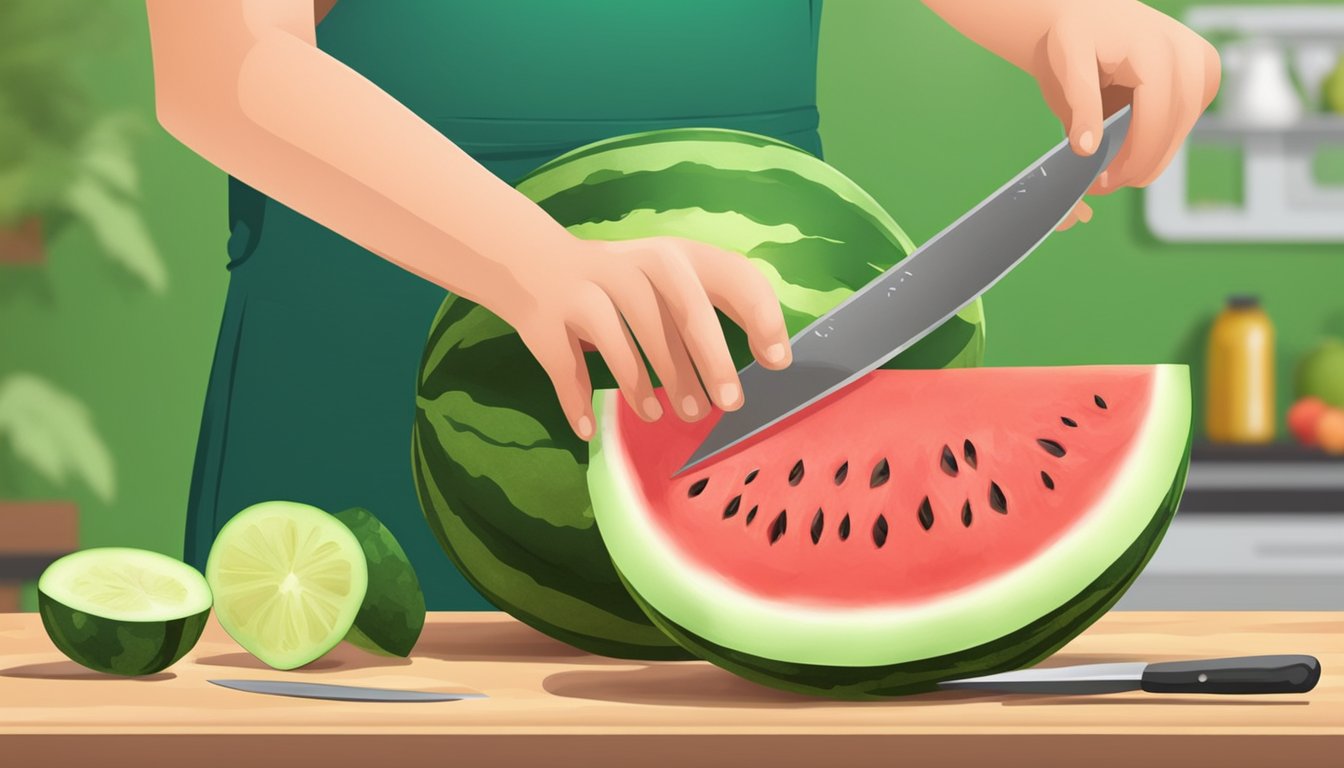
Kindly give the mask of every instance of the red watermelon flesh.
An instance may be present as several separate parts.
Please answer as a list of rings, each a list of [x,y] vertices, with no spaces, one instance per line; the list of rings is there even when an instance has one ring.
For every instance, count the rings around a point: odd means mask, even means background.
[[[1077,368],[1045,377],[1030,369],[982,369],[951,377],[932,370],[898,374],[900,389],[884,386],[884,374],[861,381],[833,402],[821,402],[710,466],[668,481],[713,426],[713,419],[689,424],[671,418],[645,424],[627,407],[617,413],[656,525],[690,558],[763,597],[836,606],[915,602],[940,597],[1027,561],[1073,526],[1108,485],[1112,469],[1127,452],[1152,394],[1149,368],[1112,367],[1103,369]],[[818,432],[812,419],[825,419],[826,430]],[[957,402],[957,408],[929,407],[940,402]]]
[[[689,424],[670,417],[646,424],[612,391],[595,397],[600,425],[589,477],[595,515],[616,567],[655,622],[692,650],[769,682],[810,689],[826,677],[812,667],[891,667],[945,654],[959,668],[981,672],[1007,662],[975,665],[973,648],[1002,650],[1004,638],[1039,656],[1047,635],[1055,646],[1088,625],[1118,598],[1161,538],[1183,486],[1190,430],[1188,373],[1182,366],[1084,366],[933,371],[878,371],[714,459],[677,477],[673,476],[713,426],[713,418]],[[802,683],[780,670],[812,668]]]

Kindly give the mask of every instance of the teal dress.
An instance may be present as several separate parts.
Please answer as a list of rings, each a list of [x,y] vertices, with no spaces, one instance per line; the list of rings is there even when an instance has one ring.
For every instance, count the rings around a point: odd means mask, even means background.
[[[318,27],[318,46],[380,86],[507,183],[568,150],[611,136],[673,126],[725,126],[769,135],[819,154],[815,85],[820,0],[340,0]],[[229,181],[228,291],[204,408],[190,495],[185,545],[186,560],[202,569],[215,536],[232,515],[256,501],[285,498],[333,510],[365,506],[386,522],[406,549],[420,577],[430,610],[490,608],[456,571],[427,526],[414,493],[410,456],[416,373],[428,327],[446,293],[236,180]],[[370,135],[368,149],[376,154],[381,137]]]

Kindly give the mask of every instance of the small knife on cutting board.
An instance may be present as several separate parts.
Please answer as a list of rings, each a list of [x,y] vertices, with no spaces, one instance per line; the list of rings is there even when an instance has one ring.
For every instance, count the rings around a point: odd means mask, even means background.
[[[342,701],[367,702],[399,702],[403,703],[452,701],[488,698],[484,693],[450,693],[317,683],[294,681],[231,679],[210,679],[209,683],[239,691],[272,695]]]
[[[1101,172],[1114,160],[1128,134],[1132,109],[1128,105],[1106,120],[1097,151],[1088,157],[1075,154],[1067,140],[1054,147],[1025,170],[896,265],[887,270],[791,338],[793,361],[785,370],[773,371],[753,363],[739,371],[744,397],[742,408],[724,413],[676,475],[684,472],[848,385],[904,351],[976,299],[1030,254],[1071,212]]]
[[[942,690],[981,690],[1008,693],[1067,694],[1099,694],[1141,690],[1150,693],[1196,694],[1273,694],[1306,693],[1314,688],[1320,677],[1319,660],[1309,655],[1267,655],[1217,659],[1148,663],[1114,663],[1026,669],[979,677],[948,681],[938,684]]]

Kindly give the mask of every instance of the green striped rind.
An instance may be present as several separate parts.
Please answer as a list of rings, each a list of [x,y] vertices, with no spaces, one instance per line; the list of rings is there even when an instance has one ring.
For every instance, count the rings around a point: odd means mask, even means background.
[[[595,527],[586,488],[587,446],[570,431],[543,370],[510,327],[487,310],[470,302],[450,298],[440,310],[422,368],[413,440],[414,470],[420,502],[437,540],[465,578],[492,603],[540,631],[591,653],[625,658],[682,659],[690,656],[651,624],[621,586]]]
[[[370,512],[361,508],[352,508],[334,515],[354,533],[363,550],[367,564],[368,584],[363,602],[351,629],[347,634],[346,641],[372,652],[404,657],[409,655],[422,631],[426,614],[425,602],[418,578],[406,554],[391,532]]]
[[[38,603],[40,617],[49,636],[58,649],[72,660],[92,670],[110,674],[130,676],[151,674],[164,670],[179,660],[195,646],[203,631],[210,612],[208,608],[195,614],[170,620],[138,622],[104,618],[70,607],[39,590]]]
[[[1189,454],[1189,443],[1174,483],[1142,535],[1086,589],[1054,611],[999,640],[962,651],[915,662],[869,667],[844,667],[785,663],[745,654],[708,642],[663,616],[631,590],[657,626],[697,656],[755,682],[775,688],[842,699],[871,699],[933,691],[941,681],[992,674],[1029,667],[1049,657],[1103,616],[1121,598],[1156,551],[1176,511],[1184,487]]]
[[[413,444],[414,465],[421,504],[438,540],[466,579],[491,602],[541,631],[590,652],[626,658],[669,659],[689,656],[650,623],[622,586],[596,530],[586,484],[587,446],[570,432],[545,373],[507,324],[480,306],[450,296],[433,324],[421,366]],[[779,296],[790,331],[796,332],[914,249],[911,241],[880,205],[846,177],[803,151],[766,137],[715,129],[677,129],[622,137],[581,148],[536,170],[518,187],[579,237],[614,240],[664,235],[686,237],[743,253],[767,275]],[[983,318],[978,300],[887,366],[930,368],[979,365],[984,353]],[[743,332],[725,319],[725,335],[739,368],[752,359]],[[612,388],[615,382],[598,355],[589,355],[590,378],[596,388]]]

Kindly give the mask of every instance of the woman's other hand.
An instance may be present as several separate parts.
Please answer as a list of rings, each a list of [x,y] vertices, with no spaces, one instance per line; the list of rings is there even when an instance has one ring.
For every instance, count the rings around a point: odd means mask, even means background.
[[[1186,26],[1137,0],[1021,0],[1009,3],[986,0],[926,0],[926,4],[965,35],[1026,71],[1037,80],[1047,104],[1063,124],[1075,152],[1089,156],[1098,149],[1105,117],[1130,104],[1134,108],[1129,135],[1117,156],[1090,191],[1094,194],[1107,194],[1123,187],[1146,187],[1162,173],[1216,93],[1221,79],[1220,59],[1214,47]],[[1091,208],[1082,202],[1061,228],[1091,219]]]

